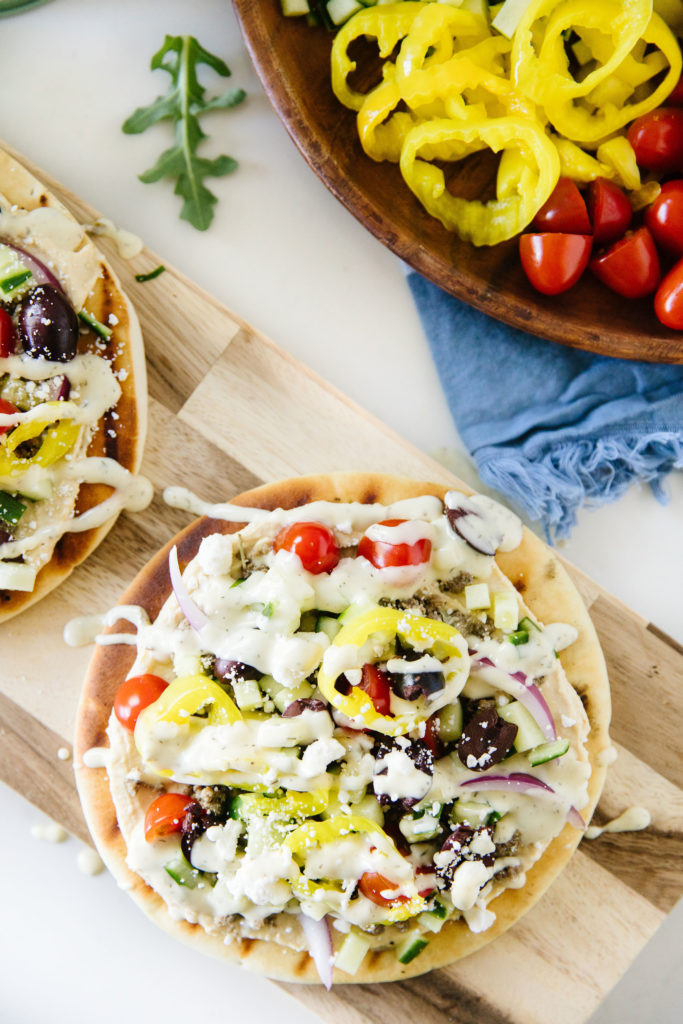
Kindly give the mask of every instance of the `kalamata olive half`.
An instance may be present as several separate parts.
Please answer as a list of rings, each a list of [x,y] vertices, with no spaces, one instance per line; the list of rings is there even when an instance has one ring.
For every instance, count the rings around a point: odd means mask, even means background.
[[[216,658],[214,665],[215,676],[224,682],[232,683],[250,680],[259,680],[264,674],[254,667],[238,661],[224,658]]]
[[[472,771],[482,771],[500,762],[506,757],[512,746],[517,733],[517,726],[502,719],[494,707],[484,707],[476,713],[465,726],[457,747],[458,756],[462,763]]]
[[[392,677],[392,687],[399,696],[408,701],[416,700],[420,696],[428,697],[443,690],[445,686],[445,678],[443,673],[438,671],[429,671],[416,673],[395,673]]]
[[[76,356],[77,352],[79,329],[78,317],[62,293],[52,286],[45,283],[34,288],[24,296],[20,303],[18,311],[18,328],[24,351],[33,358],[43,358],[58,362],[68,362]]]

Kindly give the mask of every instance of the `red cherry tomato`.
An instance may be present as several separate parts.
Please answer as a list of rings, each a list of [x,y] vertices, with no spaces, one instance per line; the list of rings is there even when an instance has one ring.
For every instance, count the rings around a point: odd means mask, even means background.
[[[539,291],[547,295],[555,295],[567,290],[577,282],[588,264],[592,243],[591,235],[559,233],[543,233],[537,234],[527,233],[520,236],[520,255],[523,268],[532,285]]]
[[[12,414],[20,411],[10,402],[1,398],[0,398],[0,413],[5,414]],[[3,435],[13,428],[8,425],[4,426],[0,425],[0,435]]]
[[[12,319],[5,309],[0,309],[0,357],[5,358],[13,354],[15,350],[15,329]]]
[[[683,109],[675,107],[660,107],[636,119],[628,129],[627,137],[635,153],[637,162],[640,167],[660,173],[683,173]]]
[[[403,894],[391,899],[385,897],[381,894],[386,891],[394,891],[398,886],[389,880],[384,876],[375,872],[365,872],[359,880],[358,885],[360,892],[367,898],[378,906],[390,906],[406,902],[409,898]]]
[[[131,731],[134,731],[139,714],[147,707],[156,701],[168,685],[165,680],[155,674],[142,674],[144,675],[128,678],[119,688],[114,699],[114,711],[117,718],[122,725]]]
[[[146,812],[144,824],[145,841],[154,842],[181,831],[183,818],[188,807],[194,802],[192,798],[184,794],[172,793],[164,793],[153,801]]]
[[[393,544],[379,541],[374,541],[364,535],[358,546],[358,555],[365,558],[378,568],[414,565],[428,562],[431,556],[431,541],[426,538],[419,539],[412,544],[404,543]],[[380,522],[380,526],[397,526],[406,521],[402,519],[393,519]]]
[[[683,180],[677,179],[668,182],[663,185],[659,196],[647,210],[645,214],[645,222],[654,237],[657,244],[678,256],[683,256]]]
[[[340,558],[339,549],[332,531],[326,525],[310,522],[298,522],[283,528],[277,535],[274,542],[274,548],[276,552],[282,549],[290,551],[298,556],[304,569],[313,574],[330,573],[337,565]]]
[[[380,714],[388,716],[391,712],[391,688],[389,675],[373,664],[368,663],[363,666],[360,688],[368,694],[376,711]]]
[[[678,330],[683,330],[683,258],[664,276],[655,296],[654,306],[657,317],[665,326]]]
[[[647,227],[641,227],[613,244],[606,252],[591,261],[590,268],[593,273],[612,290],[627,298],[640,298],[654,292],[661,278],[659,258],[654,241]]]
[[[608,244],[623,236],[629,227],[632,219],[632,207],[626,195],[622,189],[609,180],[600,177],[590,183],[588,189],[588,207],[593,227],[593,235],[595,244]]]
[[[683,76],[682,74],[666,101],[666,106],[683,106]]]
[[[585,202],[575,182],[571,178],[561,177],[558,181],[551,195],[535,216],[531,226],[538,232],[559,232],[579,234],[591,234],[591,226]]]
[[[435,759],[442,757],[445,752],[445,747],[443,742],[440,737],[438,729],[439,720],[437,712],[425,721],[425,727],[424,740],[431,751]]]

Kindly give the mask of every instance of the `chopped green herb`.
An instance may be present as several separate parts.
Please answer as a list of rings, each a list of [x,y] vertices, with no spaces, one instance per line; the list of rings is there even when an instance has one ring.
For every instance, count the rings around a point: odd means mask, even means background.
[[[267,602],[269,603],[263,605],[262,609],[262,613],[264,617],[269,618],[273,616],[274,606],[272,602]]]
[[[495,811],[491,811],[486,820],[486,825],[490,826],[495,824],[499,820],[500,820],[502,816],[499,812]]]
[[[99,321],[90,313],[83,309],[78,314],[79,318],[93,330],[98,336],[104,340],[108,340],[113,333],[111,328],[103,324]]]
[[[231,73],[224,61],[203,48],[193,36],[167,36],[161,48],[151,59],[151,70],[162,69],[171,76],[171,88],[148,106],[139,108],[122,124],[123,131],[128,134],[136,134],[163,120],[169,120],[174,124],[176,144],[162,153],[154,166],[138,176],[145,183],[153,183],[167,176],[176,179],[175,193],[183,197],[184,201],[180,216],[199,230],[207,230],[213,218],[213,207],[218,199],[204,184],[204,178],[225,176],[235,170],[237,163],[232,157],[222,155],[212,160],[197,156],[198,145],[207,137],[199,124],[199,116],[213,110],[231,108],[242,102],[247,94],[241,89],[232,89],[207,100],[197,77],[198,64],[207,65],[223,77],[229,77]]]
[[[148,273],[135,275],[136,282],[141,283],[150,281],[161,275],[166,269],[164,265],[158,265],[155,269]]]
[[[230,589],[231,589],[245,582],[246,578],[247,577],[241,577],[232,582],[231,586],[230,584]]]
[[[509,634],[508,633],[507,639],[514,645],[522,645],[528,643],[529,639],[529,633],[525,630],[520,629]]]
[[[13,496],[4,491],[0,491],[0,519],[9,524],[13,525],[17,524],[26,510],[26,505]]]

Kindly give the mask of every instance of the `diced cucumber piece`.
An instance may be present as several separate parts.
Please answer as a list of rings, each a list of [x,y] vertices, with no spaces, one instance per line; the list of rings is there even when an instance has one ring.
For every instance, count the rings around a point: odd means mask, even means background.
[[[291,688],[282,687],[272,698],[274,704],[278,711],[282,714],[290,704],[297,700],[310,698],[314,691],[314,687],[304,681],[296,686]]]
[[[520,629],[508,634],[506,638],[509,642],[516,646],[525,644],[529,642],[529,633],[525,630]]]
[[[359,10],[361,10],[363,5],[355,0],[330,0],[327,4],[327,12],[334,25],[340,26]]]
[[[486,824],[491,811],[490,805],[473,801],[457,800],[454,804],[450,814],[451,823],[465,823],[471,826],[476,827]]]
[[[369,605],[359,604],[351,604],[339,615],[337,620],[339,624],[344,625],[346,624],[354,618],[368,610]]]
[[[113,332],[111,328],[101,322],[92,314],[83,308],[78,314],[79,319],[89,327],[103,340],[108,340],[111,336]]]
[[[529,633],[536,632],[541,632],[541,627],[528,616],[524,616],[519,622],[518,629],[524,630]]]
[[[569,739],[562,739],[541,744],[528,751],[527,756],[529,761],[532,766],[536,766],[561,756],[568,752],[569,746]]]
[[[304,632],[315,632],[318,617],[316,611],[308,611],[302,613],[299,626],[299,631]]]
[[[308,0],[281,0],[282,13],[286,16],[296,16],[305,15],[310,12],[310,6]]]
[[[463,718],[462,705],[457,698],[455,701],[443,707],[437,712],[438,722],[438,735],[443,742],[454,742],[460,738],[463,730]]]
[[[165,870],[176,883],[191,889],[207,886],[212,887],[216,884],[217,876],[212,873],[200,871],[192,866],[182,853],[179,853],[178,857],[164,865]]]
[[[425,911],[418,916],[417,920],[420,925],[427,930],[433,933],[438,933],[442,928],[446,920],[447,914],[446,908],[437,900],[431,910]]]
[[[518,618],[518,604],[516,595],[508,592],[498,592],[493,595],[494,626],[507,634],[517,629]]]
[[[502,6],[491,22],[493,28],[509,39],[511,40],[517,28],[532,0],[505,0]]]
[[[54,490],[54,486],[47,469],[39,465],[32,465],[13,485],[19,494],[35,501],[48,499],[52,497]]]
[[[348,933],[335,957],[335,967],[343,971],[348,974],[353,975],[357,972],[366,954],[370,947],[369,941],[357,932],[353,930]]]
[[[27,564],[16,562],[0,562],[0,590],[15,590],[25,592],[31,592],[34,587],[36,576],[36,570]]]
[[[428,945],[428,940],[415,931],[409,933],[405,939],[397,948],[397,957],[400,963],[407,964],[417,957]]]
[[[332,642],[342,627],[338,618],[323,614],[318,616],[315,628],[315,632],[324,632]]]
[[[433,838],[439,834],[440,830],[440,823],[439,818],[428,814],[425,814],[419,817],[414,817],[410,815],[403,816],[399,822],[399,829],[409,843],[419,843]]]
[[[424,912],[429,915],[445,921],[447,915],[447,911],[445,906],[437,900],[435,898],[433,907],[428,911]]]
[[[6,492],[0,490],[0,519],[11,525],[16,525],[24,514],[27,506],[20,501],[14,496]]]
[[[255,680],[235,680],[232,685],[235,701],[240,710],[248,711],[255,710],[263,706],[264,696]]]
[[[174,671],[178,677],[193,675],[202,675],[204,671],[200,656],[184,653],[176,653],[174,657]]]
[[[353,805],[353,814],[367,818],[382,827],[384,824],[384,813],[376,797],[371,794],[366,794],[363,798]]]
[[[488,584],[484,583],[478,584],[470,584],[464,588],[465,602],[468,611],[480,610],[489,608],[491,603]]]
[[[12,301],[29,290],[33,282],[33,275],[31,271],[22,261],[19,253],[8,245],[0,244],[0,291],[4,301]]]
[[[521,752],[529,750],[544,743],[545,738],[541,729],[529,711],[518,701],[513,701],[508,704],[498,708],[498,713],[505,721],[517,725],[517,732],[513,744],[516,751]]]

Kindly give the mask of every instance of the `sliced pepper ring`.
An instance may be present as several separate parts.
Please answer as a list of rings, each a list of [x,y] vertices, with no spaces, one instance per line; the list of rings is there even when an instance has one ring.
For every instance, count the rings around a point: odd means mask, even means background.
[[[45,467],[52,465],[65,456],[76,445],[82,426],[70,420],[61,420],[48,430],[53,421],[30,421],[14,428],[11,432],[5,435],[0,446],[0,476],[19,476],[26,472],[31,466],[38,465]],[[32,457],[22,457],[16,454],[16,448],[26,441],[39,437],[46,430],[46,434],[38,450]]]
[[[208,677],[200,674],[177,677],[165,690],[158,699],[140,714],[138,722],[143,719],[148,722],[153,719],[176,724],[186,724],[189,718],[209,704],[207,725],[224,725],[242,721],[242,714],[232,700],[219,685]]]
[[[411,614],[400,610],[378,607],[359,614],[343,626],[332,642],[331,648],[349,646],[360,647],[376,633],[386,633],[389,640],[396,636],[420,651],[431,650],[447,658],[447,685],[455,677],[460,690],[464,685],[469,671],[469,660],[465,641],[455,628],[443,622]],[[393,716],[383,715],[375,709],[367,693],[354,685],[350,694],[344,695],[336,689],[335,683],[342,671],[326,671],[324,659],[318,674],[318,687],[330,704],[350,718],[360,719],[375,731],[391,736],[402,735],[415,728],[438,708],[434,701],[421,714],[416,708],[409,713]]]
[[[492,245],[515,236],[525,228],[549,197],[559,178],[560,162],[557,150],[541,126],[532,121],[510,116],[486,120],[438,119],[415,127],[407,136],[402,151],[400,165],[405,181],[429,213],[439,219],[446,229],[456,231],[464,239],[479,245]],[[496,152],[512,149],[520,152],[519,178],[513,191],[512,182],[507,183],[509,194],[485,203],[478,200],[469,201],[452,194],[447,190],[444,171],[421,158],[425,149],[434,157],[444,160],[457,160],[484,147]]]

